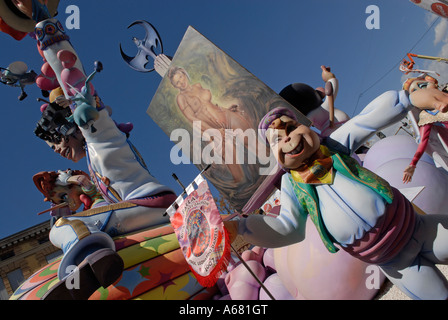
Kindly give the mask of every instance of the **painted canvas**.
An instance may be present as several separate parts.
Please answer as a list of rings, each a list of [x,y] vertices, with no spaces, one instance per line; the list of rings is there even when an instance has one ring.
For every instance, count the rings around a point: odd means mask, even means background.
[[[192,162],[201,170],[212,162],[212,167],[203,174],[236,210],[241,210],[264,180],[276,168],[276,162],[265,143],[258,138],[258,123],[267,112],[275,107],[284,106],[291,108],[305,125],[310,125],[310,121],[292,107],[282,98],[201,34],[190,26],[186,32],[147,110],[148,115],[156,122],[175,144],[171,153],[171,161],[176,164]]]

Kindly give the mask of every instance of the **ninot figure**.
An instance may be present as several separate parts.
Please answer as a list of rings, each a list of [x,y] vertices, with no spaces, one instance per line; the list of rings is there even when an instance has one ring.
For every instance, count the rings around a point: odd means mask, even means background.
[[[52,286],[44,296],[44,300],[62,299],[67,300],[87,300],[95,290],[102,286],[107,287],[117,280],[123,271],[124,264],[122,259],[116,252],[113,237],[135,231],[146,227],[159,225],[159,219],[153,213],[157,212],[161,217],[165,209],[157,196],[153,197],[154,207],[150,208],[125,201],[109,204],[103,199],[93,183],[85,172],[78,170],[40,172],[32,178],[38,190],[45,196],[45,201],[51,201],[52,228],[49,237],[53,245],[62,249],[64,255],[58,269],[59,282]],[[69,288],[66,284],[67,279],[72,276],[75,267],[79,270],[79,288]]]
[[[295,114],[286,108],[276,108],[267,113],[258,126],[260,134],[268,143],[279,164],[286,172],[281,179],[281,211],[277,217],[254,215],[225,223],[231,234],[239,233],[250,243],[267,248],[287,246],[302,241],[305,237],[305,227],[308,217],[312,220],[326,248],[331,252],[342,250],[367,263],[378,265],[389,279],[412,299],[448,299],[448,283],[435,264],[448,264],[448,217],[447,213],[424,215],[417,214],[412,205],[398,190],[390,186],[388,182],[360,165],[351,155],[374,133],[404,117],[413,106],[423,109],[436,109],[446,113],[448,105],[448,95],[433,88],[426,88],[409,94],[405,91],[387,91],[368,104],[360,114],[346,122],[329,136],[321,140],[316,132],[298,122]]]
[[[86,157],[91,180],[105,201],[105,205],[60,218],[56,221],[50,233],[50,239],[55,246],[63,249],[64,255],[58,270],[59,282],[46,294],[45,299],[86,299],[100,286],[108,286],[120,276],[123,269],[122,259],[115,253],[115,245],[111,237],[163,224],[168,222],[168,217],[164,216],[165,211],[177,198],[176,194],[168,187],[159,183],[150,173],[143,159],[129,140],[127,134],[121,131],[115,122],[111,119],[107,108],[96,105],[98,118],[94,119],[95,129],[79,127],[72,121],[68,106],[71,102],[59,95],[52,100],[53,109],[45,109],[35,131],[55,152],[67,159],[77,162]],[[67,289],[65,282],[73,270],[74,265],[80,269],[81,289]],[[68,126],[71,130],[60,130]],[[86,278],[86,284],[81,282]]]
[[[27,97],[27,94],[24,89],[26,85],[30,85],[36,83],[37,74],[33,70],[27,71],[28,67],[24,62],[20,61],[16,61],[12,63],[6,68],[0,68],[1,73],[0,76],[0,82],[9,86],[16,87],[20,87],[21,93],[18,99],[21,101]]]
[[[61,248],[64,253],[58,271],[59,282],[48,291],[42,299],[48,300],[61,299],[86,299],[100,286],[106,287],[112,283],[120,276],[123,269],[123,261],[115,251],[114,242],[108,234],[102,231],[97,222],[110,216],[113,211],[93,212],[87,217],[78,217],[76,211],[84,204],[83,212],[88,212],[89,209],[100,207],[107,204],[98,192],[86,173],[79,170],[67,170],[65,171],[43,171],[34,175],[33,180],[39,191],[45,196],[45,200],[52,203],[51,213],[52,219],[52,228],[50,232],[50,241],[57,247]],[[80,278],[80,288],[70,290],[66,285],[66,280],[75,267],[78,268],[84,279]],[[93,221],[90,217],[96,217]]]
[[[127,201],[149,207],[154,207],[154,197],[159,198],[157,206],[162,205],[168,207],[176,198],[174,191],[159,182],[149,171],[145,162],[138,151],[128,138],[128,132],[122,130],[110,116],[108,109],[102,104],[95,104],[96,114],[95,119],[86,120],[85,123],[92,121],[95,125],[95,131],[88,127],[79,127],[73,120],[68,108],[73,103],[62,96],[56,96],[52,104],[55,110],[60,106],[61,111],[49,112],[44,111],[35,129],[35,134],[43,140],[57,153],[69,160],[77,162],[86,157],[91,179],[95,184],[104,199],[109,203],[116,203],[122,201]],[[67,133],[61,129],[69,126],[71,130]]]
[[[58,217],[74,214],[82,205],[84,210],[97,207],[102,205],[107,204],[101,196],[92,182],[88,174],[80,170],[68,170],[62,171],[45,171],[37,173],[33,176],[33,180],[37,188],[45,197],[44,201],[49,201],[52,205],[51,216]]]
[[[410,164],[405,169],[403,173],[403,183],[407,183],[411,182],[418,162],[424,153],[428,146],[431,132],[434,126],[438,126],[444,129],[448,129],[448,114],[440,112],[437,110],[422,110],[419,115],[419,119],[418,123],[420,136],[420,140],[418,144],[418,147]],[[411,93],[417,90],[430,87],[438,89],[438,80],[428,75],[423,75],[421,76],[407,79],[403,85],[403,89]],[[448,131],[444,130],[439,130],[439,133],[446,133],[440,136],[444,139],[444,144],[447,145],[448,141],[446,140]]]

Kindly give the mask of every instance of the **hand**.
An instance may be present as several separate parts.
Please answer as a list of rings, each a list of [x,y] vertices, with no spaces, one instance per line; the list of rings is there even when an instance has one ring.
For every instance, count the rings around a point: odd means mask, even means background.
[[[322,65],[321,67],[322,73],[322,78],[325,83],[331,79],[336,78],[334,74],[329,70],[331,70],[330,67],[327,67]]]
[[[434,87],[427,87],[427,88],[416,90],[411,93],[409,97],[412,104],[416,107],[423,110],[426,109],[437,110],[441,112],[448,112],[448,94]]]
[[[69,169],[65,171],[58,170],[59,175],[55,183],[62,186],[67,186],[71,184],[79,185],[80,186],[88,189],[92,187],[93,186],[93,182],[86,176],[82,174],[78,175],[72,175],[73,171]]]
[[[71,183],[67,180],[72,177],[72,170],[68,170],[64,171],[58,170],[58,178],[57,178],[55,183],[56,185],[65,186],[69,185]]]
[[[67,99],[63,96],[58,96],[55,100],[54,102],[60,106],[65,108],[70,106],[72,103],[73,102],[69,99]]]
[[[71,177],[67,180],[67,182],[78,185],[87,189],[89,189],[93,186],[93,182],[86,176],[81,174],[79,175],[75,175]]]
[[[412,181],[412,177],[415,171],[415,166],[410,165],[404,170],[403,179],[403,183],[408,183]]]

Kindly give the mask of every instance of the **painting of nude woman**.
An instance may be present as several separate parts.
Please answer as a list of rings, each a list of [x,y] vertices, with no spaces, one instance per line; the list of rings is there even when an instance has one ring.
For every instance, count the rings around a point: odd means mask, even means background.
[[[257,128],[260,120],[267,111],[278,106],[289,106],[287,102],[193,28],[189,27],[171,62],[170,66],[152,100],[147,112],[169,137],[174,130],[184,128],[192,138],[195,132],[201,137],[201,151],[205,150],[212,145],[212,159],[206,157],[207,152],[202,152],[200,161],[194,160],[193,156],[198,154],[193,138],[191,140],[189,156],[201,171],[209,162],[213,165],[203,174],[230,204],[238,211],[242,209],[275,165],[267,146],[258,140]],[[300,114],[305,124],[309,124],[307,118]]]

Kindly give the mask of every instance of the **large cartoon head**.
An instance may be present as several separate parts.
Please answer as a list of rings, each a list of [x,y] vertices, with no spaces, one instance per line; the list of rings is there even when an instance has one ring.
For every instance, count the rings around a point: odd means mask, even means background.
[[[39,22],[41,18],[45,18],[45,16],[38,16],[38,11],[36,7],[33,8],[33,3],[42,5],[46,3],[46,8],[50,17],[57,15],[57,8],[59,4],[59,0],[0,0],[0,20],[11,28],[18,31],[25,32],[32,32],[37,22]]]
[[[410,94],[416,90],[425,88],[430,87],[438,88],[438,80],[428,75],[421,75],[421,76],[409,78],[403,83],[403,90],[410,92],[408,93]]]
[[[59,20],[53,18],[51,19],[47,19],[36,24],[34,31],[37,39],[40,45],[40,50],[46,50],[50,46],[56,43],[69,40],[69,36],[67,35],[63,26]]]
[[[308,159],[320,149],[320,139],[317,133],[309,127],[304,125],[299,122],[293,112],[287,108],[283,107],[272,109],[272,110],[265,115],[260,122],[259,127],[259,131],[260,137],[268,143],[279,165],[285,169],[289,170],[298,168]]]
[[[58,205],[65,202],[72,213],[77,210],[83,203],[80,196],[84,193],[83,192],[79,185],[66,183],[61,179],[61,175],[65,174],[74,175],[83,175],[89,178],[88,174],[81,170],[71,170],[69,169],[64,172],[60,171],[45,171],[37,173],[33,177],[33,181],[38,190],[44,195],[44,200],[53,203],[54,205]]]
[[[70,108],[61,106],[53,102],[46,106],[39,121],[37,123],[34,131],[35,135],[48,143],[53,148],[55,152],[59,153],[64,157],[73,161],[76,162],[85,156],[84,143],[84,139],[78,126],[71,119],[72,114]]]

